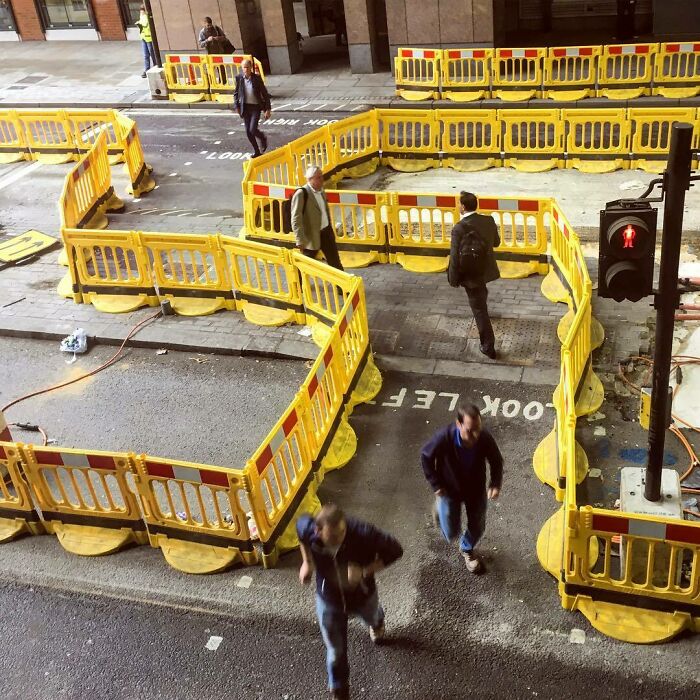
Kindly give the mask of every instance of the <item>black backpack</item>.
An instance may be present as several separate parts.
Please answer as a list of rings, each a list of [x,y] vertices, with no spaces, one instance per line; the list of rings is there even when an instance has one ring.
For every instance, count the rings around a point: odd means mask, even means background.
[[[468,227],[460,237],[458,248],[458,271],[460,282],[477,280],[483,277],[488,259],[488,252],[486,244],[474,227]]]
[[[294,195],[291,197],[283,201],[281,207],[282,228],[281,233],[292,233],[291,213],[292,201]],[[295,195],[300,189],[303,193],[303,204],[302,213],[305,213],[308,196],[307,188],[301,187],[295,191]]]

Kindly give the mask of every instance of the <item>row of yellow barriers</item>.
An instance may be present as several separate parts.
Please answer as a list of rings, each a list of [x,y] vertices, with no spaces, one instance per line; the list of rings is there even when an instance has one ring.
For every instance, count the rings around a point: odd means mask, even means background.
[[[595,96],[613,99],[630,99],[650,94],[673,98],[693,97],[700,93],[700,43],[689,42],[688,43],[634,44],[537,48],[477,48],[449,49],[399,48],[394,67],[397,95],[409,100],[447,99],[459,102],[467,102],[492,97],[510,101],[521,101],[533,98],[548,98],[564,101],[573,101]]]
[[[243,54],[218,55],[214,54],[167,54],[164,69],[169,99],[181,103],[195,103],[203,101],[212,101],[232,104],[235,85],[235,77],[240,72],[242,61],[247,60],[253,61],[254,71],[264,79],[264,73],[261,63],[251,55]]]

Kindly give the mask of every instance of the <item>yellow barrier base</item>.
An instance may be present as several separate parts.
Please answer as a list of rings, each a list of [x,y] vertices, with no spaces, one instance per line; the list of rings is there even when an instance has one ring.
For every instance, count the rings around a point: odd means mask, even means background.
[[[382,379],[381,374],[374,361],[373,356],[370,352],[364,369],[350,397],[348,404],[348,410],[350,413],[355,406],[373,400],[378,394],[382,386]]]
[[[435,98],[435,93],[433,90],[421,91],[408,90],[396,89],[396,95],[408,101],[423,101],[430,100]]]
[[[522,279],[539,273],[540,262],[534,261],[519,262],[513,261],[497,261],[499,271],[502,278],[507,279]]]
[[[355,252],[357,251],[340,251],[339,254],[343,267],[348,268],[364,268],[374,263],[381,262],[379,251]]]
[[[33,153],[33,159],[43,164],[52,165],[58,165],[70,162],[76,159],[76,154],[72,153]]]
[[[592,351],[598,348],[603,344],[605,337],[604,329],[601,323],[593,317],[591,317],[590,339]],[[564,343],[575,317],[574,310],[569,310],[562,318],[558,324],[557,333],[559,341],[563,344]]]
[[[156,183],[152,175],[153,168],[150,165],[146,164],[144,173],[137,185],[135,187],[132,183],[127,186],[126,193],[135,198],[142,196],[142,195],[151,191],[156,187]],[[127,168],[127,175],[129,174]]]
[[[169,99],[176,102],[186,104],[198,103],[207,99],[208,93],[204,92],[196,93],[179,93],[169,92]]]
[[[357,449],[357,438],[353,429],[347,419],[347,416],[343,413],[330,445],[322,461],[322,467],[325,472],[344,467],[351,460]]]
[[[604,389],[601,381],[593,371],[592,367],[589,367],[585,376],[582,382],[581,389],[575,407],[577,417],[589,415],[597,411],[603,403],[604,397]],[[553,402],[560,405],[561,395],[561,385],[557,385],[553,395]]]
[[[77,296],[73,293],[72,286],[72,281],[71,276],[69,271],[66,274],[59,283],[57,287],[57,291],[58,295],[64,298],[71,299],[79,303],[75,298]]]
[[[558,101],[577,101],[594,95],[595,90],[590,88],[580,88],[582,89],[570,90],[564,90],[560,91],[554,90],[544,90],[544,97],[550,99]]]
[[[38,525],[38,524],[28,522],[20,519],[0,518],[0,542],[7,542],[24,534],[41,534],[41,531],[31,526]]]
[[[552,430],[538,445],[533,456],[533,469],[538,479],[555,490],[557,499],[561,501],[564,497],[564,491],[558,487],[559,473],[559,463],[557,457],[557,440],[556,431]],[[575,447],[576,481],[577,485],[583,482],[588,472],[589,464],[585,450],[576,441]]]
[[[470,91],[450,91],[442,92],[442,97],[458,103],[467,103],[487,98],[488,92],[487,88],[482,90]]]
[[[274,327],[284,325],[288,323],[294,323],[296,318],[294,310],[279,309],[260,305],[249,302],[243,306],[242,311],[246,320],[257,325]]]
[[[374,173],[377,169],[379,165],[379,157],[370,160],[364,163],[344,169],[338,170],[337,177],[340,179],[348,178],[357,179],[365,177]]]
[[[108,156],[109,164],[112,166],[117,165],[124,162],[124,156],[122,152],[117,154],[112,154]]]
[[[395,254],[395,262],[401,265],[405,270],[417,273],[438,273],[447,271],[449,257],[440,257],[413,255],[399,252]]]
[[[404,159],[388,157],[382,159],[382,163],[396,171],[409,173],[422,172],[437,167],[437,160]]]
[[[0,164],[10,164],[24,160],[30,160],[29,154],[21,153],[0,153]]]
[[[598,97],[605,97],[612,100],[620,100],[633,99],[642,96],[647,93],[647,88],[643,87],[637,88],[607,89],[602,89],[598,90]]]
[[[222,309],[226,309],[226,303],[224,299],[211,299],[167,296],[170,301],[173,309],[178,315],[187,316],[203,316],[210,315]]]
[[[609,637],[625,642],[641,644],[661,643],[670,640],[686,628],[692,629],[693,624],[691,616],[687,613],[667,613],[593,600],[589,597],[578,595],[575,599],[571,609],[580,611],[598,631]]]
[[[145,294],[141,294],[130,296],[89,293],[84,293],[84,302],[93,304],[93,307],[99,311],[107,313],[127,313],[138,309],[144,306],[156,305],[149,303],[149,297]]]
[[[500,159],[495,158],[475,159],[463,159],[449,158],[442,161],[443,167],[448,167],[458,172],[477,172],[500,166]]]
[[[569,303],[569,294],[557,274],[553,267],[552,267],[543,280],[541,286],[541,292],[543,296],[553,303]]]
[[[611,172],[621,169],[625,169],[628,162],[623,158],[607,160],[590,160],[574,158],[567,161],[567,167],[572,168],[585,173],[599,174]]]
[[[257,559],[255,553],[248,554],[244,557],[237,549],[208,545],[170,538],[160,534],[155,536],[153,546],[161,549],[164,557],[170,566],[185,573],[194,574],[208,574],[223,571],[239,561],[249,564],[255,564]]]
[[[134,531],[127,529],[116,529],[68,524],[55,521],[50,524],[50,529],[57,537],[60,544],[66,551],[83,556],[99,556],[113,553],[128,545],[137,543],[137,535]]]
[[[525,101],[529,99],[539,97],[538,91],[533,89],[534,90],[494,90],[492,95],[496,98],[500,98],[505,102],[514,102]]]
[[[657,160],[635,159],[631,164],[632,169],[639,169],[645,172],[656,174],[661,174],[665,171],[667,164],[666,160]]]
[[[552,575],[556,580],[560,578],[563,562],[564,526],[565,519],[564,508],[562,507],[546,521],[538,535],[536,548],[538,559],[543,569]],[[592,537],[589,547],[589,560],[591,567],[598,557],[599,549],[597,540]]]
[[[124,201],[113,192],[112,193],[103,206],[106,211],[111,212],[121,212],[125,209],[125,205]]]
[[[86,229],[95,229],[102,230],[107,228],[108,224],[108,219],[104,212],[103,208],[100,208],[93,216],[90,220],[80,227]]]
[[[655,94],[668,98],[687,98],[694,97],[700,94],[700,87],[690,86],[685,87],[657,87],[653,90]]]
[[[233,104],[234,99],[232,94],[227,94],[217,93],[215,94],[211,94],[211,101],[223,104]]]
[[[519,172],[532,173],[539,173],[544,172],[561,167],[559,158],[530,160],[523,158],[506,158],[503,162],[504,167],[511,167]]]

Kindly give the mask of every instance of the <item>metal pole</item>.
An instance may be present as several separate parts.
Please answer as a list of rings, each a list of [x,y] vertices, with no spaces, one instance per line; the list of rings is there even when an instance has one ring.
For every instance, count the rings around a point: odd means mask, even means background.
[[[156,59],[156,63],[159,68],[163,67],[161,57],[155,24],[153,17],[152,8],[150,0],[144,0],[144,3],[150,26],[153,46]]]
[[[649,433],[649,445],[645,484],[645,498],[650,501],[659,501],[661,497],[661,480],[668,411],[668,392],[673,336],[675,311],[679,303],[678,274],[685,196],[690,183],[692,124],[678,123],[672,127],[670,152],[665,175],[665,203],[658,293],[655,298],[656,318],[655,347]]]

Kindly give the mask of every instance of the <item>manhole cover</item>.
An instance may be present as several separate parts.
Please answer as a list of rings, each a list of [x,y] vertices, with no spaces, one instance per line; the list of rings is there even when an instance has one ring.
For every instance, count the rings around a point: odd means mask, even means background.
[[[31,74],[19,80],[15,81],[16,84],[21,85],[30,85],[39,83],[48,78],[48,75],[42,74]]]

